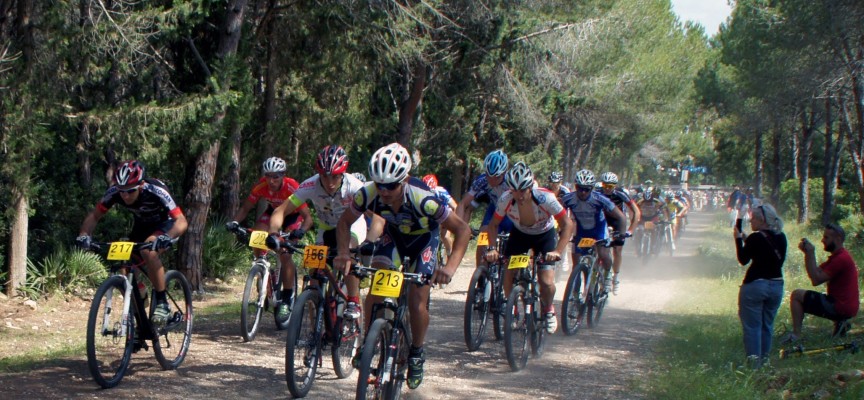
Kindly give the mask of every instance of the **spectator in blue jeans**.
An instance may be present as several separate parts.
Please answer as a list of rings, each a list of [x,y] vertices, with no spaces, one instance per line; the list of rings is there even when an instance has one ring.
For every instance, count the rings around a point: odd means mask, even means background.
[[[782,267],[786,257],[787,239],[782,230],[783,223],[772,206],[763,203],[753,206],[750,222],[752,233],[745,237],[736,224],[734,229],[737,257],[740,265],[749,265],[739,292],[739,316],[742,326],[745,351],[750,365],[757,369],[767,361],[771,349],[774,321],[784,293]]]

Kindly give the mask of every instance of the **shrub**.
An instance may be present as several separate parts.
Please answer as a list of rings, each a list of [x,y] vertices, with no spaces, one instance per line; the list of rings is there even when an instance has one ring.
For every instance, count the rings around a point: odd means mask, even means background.
[[[210,221],[206,232],[202,257],[204,265],[204,275],[210,277],[223,279],[229,276],[236,275],[241,271],[245,271],[248,267],[251,253],[245,246],[237,241],[235,235],[224,228],[226,222],[225,218],[215,218]]]
[[[91,288],[97,286],[107,275],[107,270],[99,255],[75,249],[71,252],[61,249],[46,257],[37,263],[28,259],[27,268],[27,281],[21,291],[27,297],[35,299],[47,294],[72,291],[79,288]]]

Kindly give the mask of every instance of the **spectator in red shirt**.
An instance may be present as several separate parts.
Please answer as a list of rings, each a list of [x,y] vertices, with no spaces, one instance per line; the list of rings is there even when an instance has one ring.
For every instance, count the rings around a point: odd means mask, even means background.
[[[827,282],[827,294],[798,288],[792,293],[790,301],[793,324],[793,331],[784,342],[796,341],[800,338],[804,314],[811,314],[834,321],[833,336],[844,336],[851,326],[847,320],[857,315],[859,308],[859,290],[857,266],[849,253],[843,246],[845,239],[845,231],[838,225],[829,222],[825,227],[822,239],[824,250],[831,254],[825,262],[817,267],[814,246],[804,237],[798,247],[804,254],[807,273],[814,287]]]

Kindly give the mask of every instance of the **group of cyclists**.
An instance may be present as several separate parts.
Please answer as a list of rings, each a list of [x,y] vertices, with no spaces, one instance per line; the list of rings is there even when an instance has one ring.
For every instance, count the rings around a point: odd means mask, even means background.
[[[565,186],[563,174],[555,170],[548,177],[548,185],[541,185],[530,166],[521,161],[511,165],[507,155],[499,149],[485,156],[483,173],[474,180],[458,204],[430,173],[421,179],[412,175],[412,161],[409,153],[401,144],[393,143],[376,150],[368,164],[368,183],[362,175],[348,173],[349,161],[345,150],[339,145],[326,145],[317,155],[314,167],[316,174],[300,183],[286,175],[287,164],[276,156],[263,162],[262,176],[226,228],[235,230],[262,199],[268,208],[253,222],[253,229],[268,232],[267,246],[273,250],[284,246],[283,240],[300,241],[318,220],[314,242],[336,251],[331,267],[343,273],[348,300],[342,317],[370,322],[372,305],[383,299],[369,294],[361,301],[360,279],[349,272],[357,260],[350,250],[366,243],[374,243],[370,267],[398,269],[428,275],[432,284],[450,284],[473,235],[468,223],[475,209],[485,207],[480,230],[488,235],[488,243],[495,243],[499,233],[509,232],[509,240],[503,251],[505,257],[529,253],[544,255],[537,275],[546,333],[556,333],[558,323],[554,306],[556,265],[568,251],[568,244],[586,238],[601,240],[612,237],[611,249],[600,246],[596,250],[604,268],[613,270],[604,283],[604,289],[617,295],[624,242],[642,223],[662,219],[680,221],[687,216],[688,202],[684,192],[658,191],[650,181],[634,193],[620,187],[617,174],[608,171],[598,177],[585,168],[576,172],[572,191]],[[187,229],[186,219],[162,182],[145,176],[144,166],[134,159],[121,164],[114,172],[114,183],[82,224],[77,242],[87,248],[97,222],[116,203],[130,210],[135,218],[130,240],[157,243],[154,250],[141,251],[154,284],[156,308],[152,316],[154,324],[163,323],[170,310],[164,299],[164,270],[158,256]],[[410,389],[417,388],[423,380],[425,339],[430,321],[428,306],[431,285],[412,287],[408,300],[411,340],[406,381]],[[285,252],[280,253],[283,302],[276,307],[277,317],[286,321],[290,317],[297,269],[291,257]],[[476,246],[476,268],[484,268],[499,257],[497,246]],[[513,284],[511,269],[504,272],[504,292],[508,295]],[[447,258],[436,257],[440,243],[445,246]],[[578,260],[581,250],[572,245],[572,260]],[[290,233],[285,240],[280,232]]]

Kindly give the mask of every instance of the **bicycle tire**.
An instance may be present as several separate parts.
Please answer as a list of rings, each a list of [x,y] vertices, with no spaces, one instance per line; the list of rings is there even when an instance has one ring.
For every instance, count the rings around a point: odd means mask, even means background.
[[[322,297],[318,289],[308,288],[298,296],[295,302],[297,308],[296,312],[292,312],[287,329],[285,360],[285,373],[287,386],[293,397],[298,398],[305,397],[313,385],[317,368],[322,355],[322,332],[318,331],[318,327],[323,327],[322,321],[318,321],[319,315],[318,308],[322,306]],[[320,314],[322,319],[324,314]]]
[[[375,399],[386,398],[386,388],[389,384],[381,384],[384,380],[384,364],[386,360],[388,344],[392,327],[389,321],[380,317],[374,321],[370,327],[363,346],[361,357],[359,363],[359,371],[356,392],[356,399]]]
[[[562,301],[562,331],[567,336],[571,336],[576,334],[584,321],[589,293],[587,286],[588,279],[590,275],[590,268],[583,263],[579,263],[577,267],[573,269],[567,283],[563,300]]]
[[[491,300],[492,310],[493,331],[496,340],[503,340],[504,335],[503,328],[503,321],[504,317],[503,312],[506,300],[503,291],[503,280],[500,274],[498,279],[495,283]]]
[[[252,341],[256,336],[260,326],[260,322],[264,307],[258,304],[261,293],[265,290],[264,273],[263,268],[258,265],[253,265],[249,272],[244,289],[241,306],[241,332],[244,342]]]
[[[123,298],[125,293],[126,281],[122,276],[112,276],[105,280],[98,288],[94,296],[88,316],[86,346],[88,367],[93,378],[102,388],[111,388],[119,384],[127,371],[133,351],[135,331],[135,320],[133,314],[123,312]],[[109,323],[109,330],[104,332],[102,316],[117,319]],[[125,338],[121,336],[121,327],[126,324],[126,333]],[[124,322],[122,318],[125,313],[128,319]],[[130,308],[134,307],[134,303],[130,302]],[[110,304],[110,311],[105,311]]]
[[[180,271],[172,270],[165,273],[166,294],[168,303],[173,311],[169,319],[163,327],[154,327],[153,349],[157,360],[164,370],[174,370],[182,363],[186,356],[191,343],[193,324],[193,307],[191,286],[185,276]]]
[[[362,344],[362,329],[359,319],[345,319],[337,315],[337,322],[335,328],[335,335],[332,347],[332,359],[334,371],[338,378],[342,379],[346,378],[352,374],[354,369],[352,363],[352,359]]]
[[[531,308],[531,314],[528,319],[528,328],[530,335],[530,340],[532,355],[533,357],[538,358],[542,357],[545,347],[545,338],[546,330],[545,317],[542,311],[541,303],[538,296],[538,298],[533,299],[533,304]]]
[[[525,302],[525,289],[520,285],[515,285],[512,290],[508,298],[505,308],[504,342],[506,357],[511,370],[515,372],[520,370],[526,366],[529,351],[529,338],[528,325],[527,321],[529,317],[526,312],[528,308]]]
[[[591,286],[590,297],[587,304],[588,327],[595,328],[599,323],[608,295],[605,293],[601,282],[605,281],[603,274],[599,271],[603,271],[602,266],[595,266],[594,281]]]
[[[482,345],[489,314],[490,306],[490,301],[493,289],[492,284],[489,280],[485,268],[477,268],[472,277],[469,286],[464,308],[464,322],[463,327],[465,343],[469,351],[476,351]]]

